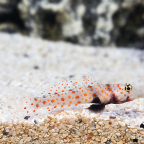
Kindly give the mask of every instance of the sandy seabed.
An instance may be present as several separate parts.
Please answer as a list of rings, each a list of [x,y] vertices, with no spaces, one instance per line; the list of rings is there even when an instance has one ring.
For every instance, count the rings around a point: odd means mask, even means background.
[[[144,71],[144,51],[135,49],[91,47],[86,46],[84,47],[61,42],[57,42],[45,41],[40,39],[25,37],[17,34],[13,35],[2,33],[0,35],[0,143],[31,143],[60,144],[64,143],[81,144],[99,144],[103,143],[110,144],[121,144],[125,143],[129,144],[134,143],[144,143],[144,99],[142,98],[144,94]],[[118,105],[110,104],[112,105],[107,105],[103,113],[92,113],[85,109],[71,110],[65,110],[61,112],[52,113],[48,113],[40,109],[39,111],[39,115],[35,117],[29,116],[23,109],[23,104],[22,93],[26,95],[32,93],[38,94],[46,85],[54,83],[70,76],[79,77],[84,69],[98,73],[97,80],[103,83],[121,84],[130,83],[137,91],[136,97],[141,97],[131,102]]]

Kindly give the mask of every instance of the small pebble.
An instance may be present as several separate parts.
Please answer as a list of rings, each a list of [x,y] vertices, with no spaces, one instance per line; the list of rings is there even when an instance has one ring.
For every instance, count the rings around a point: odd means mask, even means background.
[[[74,75],[70,75],[69,78],[75,77],[74,76]]]
[[[111,119],[115,119],[117,117],[113,116],[108,117]]]
[[[22,55],[26,58],[30,57],[29,56],[29,55],[25,53],[25,54]]]
[[[25,116],[24,119],[28,120],[30,117],[31,116]]]
[[[142,123],[140,126],[140,128],[144,128],[144,124]]]
[[[35,68],[36,70],[39,69],[39,66],[35,65],[37,66],[34,66],[34,70]]]
[[[4,130],[3,133],[3,135],[8,135],[9,133]]]
[[[108,140],[104,143],[106,144],[110,144],[111,142],[111,140]]]
[[[34,123],[37,124],[37,122],[38,121],[34,120]]]
[[[76,130],[75,129],[71,129],[70,132],[74,134],[76,133]]]
[[[138,139],[133,139],[133,142],[138,142]]]
[[[83,122],[82,121],[82,119],[79,119],[79,123]]]

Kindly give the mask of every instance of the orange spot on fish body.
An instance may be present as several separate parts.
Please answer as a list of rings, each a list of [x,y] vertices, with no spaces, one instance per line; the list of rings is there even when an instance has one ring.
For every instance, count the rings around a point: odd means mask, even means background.
[[[84,96],[87,96],[87,93],[84,93]]]
[[[85,101],[88,101],[86,98]]]
[[[65,101],[65,99],[63,98],[61,98],[61,101]]]
[[[51,100],[52,103],[56,102],[54,101],[56,100]]]
[[[75,91],[72,91],[73,94],[75,94]]]
[[[54,108],[57,108],[57,106],[54,106]]]
[[[79,96],[76,96],[76,99],[79,99]]]
[[[43,101],[44,106],[46,103],[46,101]]]
[[[36,104],[37,109],[39,106],[39,104]]]

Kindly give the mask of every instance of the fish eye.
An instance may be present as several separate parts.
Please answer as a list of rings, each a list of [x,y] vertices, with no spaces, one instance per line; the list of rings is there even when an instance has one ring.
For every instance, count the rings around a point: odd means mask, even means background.
[[[125,90],[128,92],[132,90],[132,85],[131,84],[127,84],[126,82]]]

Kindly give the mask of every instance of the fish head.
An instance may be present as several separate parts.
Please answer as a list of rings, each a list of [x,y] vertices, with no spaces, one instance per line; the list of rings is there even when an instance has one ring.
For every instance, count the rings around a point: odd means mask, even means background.
[[[125,88],[125,90],[127,94],[126,93],[127,97],[126,102],[132,101],[137,98],[137,92],[135,88],[130,84],[126,83]]]
[[[117,85],[114,91],[113,90],[112,98],[112,102],[116,104],[119,104],[132,101],[136,98],[137,98],[137,92],[135,88],[130,84],[126,83],[127,84],[117,84]]]

